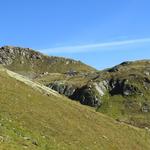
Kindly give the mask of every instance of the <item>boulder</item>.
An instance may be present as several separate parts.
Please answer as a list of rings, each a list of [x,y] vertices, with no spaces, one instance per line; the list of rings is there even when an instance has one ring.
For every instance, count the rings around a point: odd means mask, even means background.
[[[82,104],[87,105],[93,107],[97,107],[101,105],[101,102],[99,98],[95,93],[95,89],[90,86],[86,86],[88,85],[78,88],[80,87],[75,87],[75,86],[70,84],[69,86],[67,83],[65,83],[58,81],[53,82],[55,83],[51,83],[47,85],[47,86],[60,93],[61,94],[62,94],[68,97],[73,100],[79,101]]]
[[[145,113],[150,112],[150,104],[148,102],[144,102],[141,108],[141,111]]]
[[[85,85],[87,86],[84,86],[80,88],[75,91],[71,98],[80,101],[81,104],[86,105],[93,107],[99,107],[101,105],[101,101],[99,96],[96,92],[94,88],[91,86]]]
[[[141,91],[136,87],[130,83],[129,82],[127,79],[111,79],[109,83],[110,85],[110,94],[113,95],[119,95],[119,94],[124,96],[128,96],[136,94],[141,94]]]

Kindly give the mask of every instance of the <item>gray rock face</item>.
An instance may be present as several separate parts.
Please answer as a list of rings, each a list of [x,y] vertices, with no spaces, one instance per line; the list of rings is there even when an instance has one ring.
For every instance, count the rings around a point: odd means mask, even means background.
[[[94,87],[89,86],[91,87],[87,86],[83,86],[83,87],[77,90],[76,91],[73,96],[72,98],[78,99],[80,102],[82,104],[94,107],[99,107],[101,105],[101,101],[99,97],[96,95],[95,91],[96,90],[92,88]]]
[[[56,82],[48,84],[47,86],[60,93],[61,94],[62,94],[72,99],[73,100],[81,101],[79,102],[82,104],[87,105],[93,107],[98,107],[101,103],[100,99],[96,95],[94,92],[94,90],[89,86],[84,86],[80,88],[76,87],[72,85],[70,85],[57,81]]]
[[[115,95],[120,94],[124,96],[128,96],[132,95],[136,93],[140,93],[139,94],[141,93],[138,88],[128,83],[128,80],[124,79],[125,80],[115,79],[117,80],[111,79],[109,83],[110,85],[110,93],[111,95]]]
[[[1,47],[0,50],[0,64],[7,65],[9,65],[13,63],[13,60],[17,59],[19,56],[22,60],[23,58],[30,59],[42,59],[42,58],[41,54],[32,50],[28,48],[13,47],[9,46],[4,46],[6,47]]]
[[[63,73],[70,69],[73,70],[68,73],[68,74],[72,76],[72,75],[74,76],[77,72],[74,70],[76,69],[75,66],[77,65],[81,65],[87,67],[89,67],[88,66],[79,61],[74,61],[76,60],[60,57],[48,56],[44,55],[41,53],[33,50],[29,48],[25,48],[8,46],[5,46],[0,48],[0,64],[7,66],[11,66],[10,67],[14,65],[14,67],[17,66],[18,70],[18,71],[22,71],[24,66],[29,66],[30,73],[35,71],[36,73],[39,72],[51,72],[52,69],[56,74],[56,72],[59,72],[59,70],[56,69],[58,68],[51,69],[51,67],[52,65],[56,67],[57,67],[58,64],[62,64],[65,69]],[[67,65],[72,65],[73,67],[69,68],[71,67]],[[61,73],[63,71],[61,70],[60,70]]]
[[[95,82],[91,81],[90,83],[86,85],[81,87],[77,87],[73,85],[64,83],[59,81],[57,81],[53,83],[48,84],[47,86],[60,93],[70,98],[70,99],[79,101],[82,104],[94,107],[98,107],[103,104],[101,100],[103,96],[104,96],[106,92],[112,94],[110,95],[115,95],[130,96],[136,94],[137,94],[141,95],[142,93],[138,88],[131,84],[128,80],[124,79],[113,79],[113,78],[109,80],[104,80],[99,82]],[[150,81],[145,79],[146,81],[144,82],[148,82]],[[143,109],[144,111],[146,107],[143,107]]]
[[[103,80],[105,81],[102,81],[98,83],[94,83],[92,84],[96,87],[95,88],[99,94],[100,96],[104,96],[106,91],[109,89],[109,81],[107,80]]]
[[[33,50],[29,48],[14,47],[10,46],[3,46],[5,47],[1,47],[0,50],[0,60],[2,64],[11,64],[13,60],[17,58],[19,55],[19,57],[28,59],[33,60],[40,59],[41,61],[44,56],[44,55],[39,52]],[[66,62],[67,60],[68,59],[62,58],[57,59],[59,58],[57,57],[50,57],[54,59],[49,59],[50,63],[53,63],[53,61],[56,62],[60,61],[60,62],[65,60]],[[69,59],[68,60],[68,62],[71,63],[77,63],[79,62]]]
[[[101,97],[105,95],[106,92],[108,92],[112,95],[117,95],[130,96],[135,94],[136,93],[141,94],[141,93],[138,88],[129,83],[129,81],[124,79],[125,80],[116,79],[112,79],[110,80],[106,80],[99,82],[90,83],[90,84],[79,88],[74,86],[75,85],[71,85],[61,82],[57,81],[53,83],[48,84],[47,86],[60,93],[74,100],[80,101],[80,103],[86,105],[94,107],[97,107],[101,105],[102,104]]]
[[[68,97],[71,97],[74,93],[76,89],[77,88],[72,85],[70,85],[57,81],[56,82],[48,84],[47,86],[60,93],[61,94],[62,94]]]

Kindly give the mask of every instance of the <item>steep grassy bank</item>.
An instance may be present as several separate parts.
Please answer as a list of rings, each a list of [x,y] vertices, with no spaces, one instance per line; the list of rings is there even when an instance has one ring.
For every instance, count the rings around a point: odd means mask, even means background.
[[[0,149],[5,150],[19,150],[23,149],[42,150],[59,150],[63,149],[72,150],[80,149],[101,150],[134,150],[132,149],[141,150],[146,150],[150,149],[149,132],[147,131],[121,124],[99,113],[97,113],[92,109],[81,105],[75,102],[70,101],[63,97],[60,98],[53,95],[49,95],[49,96],[41,94],[40,92],[21,82],[9,77],[5,71],[0,71],[0,83],[1,87],[0,94]]]

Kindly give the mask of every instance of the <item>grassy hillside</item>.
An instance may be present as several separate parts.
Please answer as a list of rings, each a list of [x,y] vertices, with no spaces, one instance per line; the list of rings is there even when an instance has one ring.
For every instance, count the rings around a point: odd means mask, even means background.
[[[111,78],[112,86],[109,90],[109,93],[108,90],[103,98],[102,97],[103,104],[99,107],[98,111],[102,112],[117,119],[121,121],[126,122],[139,127],[150,127],[150,61],[148,60],[142,60],[144,61],[127,62],[123,63],[108,70],[100,73],[100,77],[96,79],[95,82],[99,82],[102,80],[110,80]],[[116,88],[111,88],[114,86]],[[101,75],[102,78],[100,78]]]
[[[85,93],[85,89],[77,93],[82,95],[83,99],[88,98],[88,101],[94,101],[93,97],[97,96],[99,91],[97,91],[95,87],[95,82],[98,86],[100,91],[104,92],[104,96],[99,96],[100,105],[97,109],[97,111],[108,115],[118,120],[140,127],[150,127],[150,60],[142,60],[144,61],[125,62],[112,68],[104,70],[99,72],[84,74],[75,74],[74,76],[70,76],[67,74],[51,74],[43,75],[35,80],[45,85],[54,84],[54,89],[63,94],[71,98],[73,94],[68,96],[68,93],[72,93],[70,91],[78,90],[78,88],[82,88],[83,86],[88,85],[86,90],[89,91]],[[64,94],[62,92],[64,87]],[[107,84],[108,85],[104,85],[104,83]],[[67,88],[72,87],[74,88]]]
[[[84,76],[86,75],[82,75],[78,74],[74,76],[71,76],[67,74],[55,73],[49,73],[49,74],[41,76],[37,78],[36,77],[34,81],[36,81],[45,85],[50,84],[48,83],[52,83],[56,81],[57,81],[68,84],[73,85],[79,87],[80,87],[87,84],[90,79],[90,78]]]
[[[79,61],[76,61],[74,60],[61,57],[52,57],[44,55],[38,52],[28,48],[24,48],[8,46],[6,46],[0,48],[0,63],[5,65],[9,69],[24,75],[31,77],[35,77],[41,74],[49,72],[50,73],[64,73],[70,70],[76,71],[79,72],[79,71],[84,72],[88,72],[95,71],[95,69]]]
[[[146,150],[150,149],[150,140],[149,142],[150,135],[148,131],[136,128],[131,127],[117,122],[112,119],[94,111],[93,109],[86,107],[82,106],[75,102],[69,101],[67,98],[50,95],[49,96],[42,94],[37,90],[30,86],[7,75],[7,73],[1,69],[0,74],[0,83],[1,87],[0,94],[0,149],[5,150],[20,150],[24,149],[41,150],[59,150],[63,149],[70,150],[75,150],[79,149],[84,150],[90,149],[91,150],[134,150],[132,149],[141,150]]]

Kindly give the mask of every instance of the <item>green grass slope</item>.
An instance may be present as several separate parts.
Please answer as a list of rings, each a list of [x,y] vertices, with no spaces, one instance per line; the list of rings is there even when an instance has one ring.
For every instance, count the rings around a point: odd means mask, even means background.
[[[67,98],[50,95],[49,96],[42,94],[37,90],[30,86],[9,76],[5,71],[1,69],[0,74],[0,141],[0,150],[22,150],[26,149],[33,150],[78,150],[76,149],[85,150],[134,150],[132,149],[141,150],[150,150],[150,135],[148,131],[136,128],[117,122],[112,119],[94,111],[93,109],[83,106],[75,102],[69,101]]]

